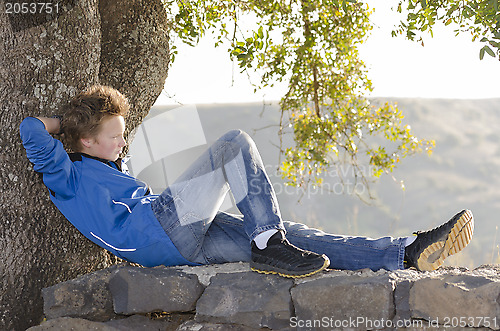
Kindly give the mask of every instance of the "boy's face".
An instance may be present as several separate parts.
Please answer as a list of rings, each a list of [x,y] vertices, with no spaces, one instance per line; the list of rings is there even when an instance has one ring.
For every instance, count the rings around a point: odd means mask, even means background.
[[[92,156],[111,161],[115,161],[119,156],[126,143],[123,136],[125,129],[125,124],[123,116],[110,116],[101,123],[99,132],[96,137],[84,138],[81,139],[83,148],[83,152]]]

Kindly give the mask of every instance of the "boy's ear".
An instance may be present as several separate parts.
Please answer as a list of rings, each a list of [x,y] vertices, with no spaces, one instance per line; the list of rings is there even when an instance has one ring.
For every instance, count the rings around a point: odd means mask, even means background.
[[[80,138],[81,143],[84,147],[89,148],[90,148],[93,142],[93,139],[91,138]]]

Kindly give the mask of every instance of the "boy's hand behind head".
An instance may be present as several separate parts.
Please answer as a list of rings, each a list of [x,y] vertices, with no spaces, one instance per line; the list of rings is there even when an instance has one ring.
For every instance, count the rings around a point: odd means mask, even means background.
[[[44,125],[46,130],[51,134],[60,134],[61,132],[61,127],[60,118],[56,117],[49,117],[51,118],[45,117],[35,117],[38,119],[43,122]]]

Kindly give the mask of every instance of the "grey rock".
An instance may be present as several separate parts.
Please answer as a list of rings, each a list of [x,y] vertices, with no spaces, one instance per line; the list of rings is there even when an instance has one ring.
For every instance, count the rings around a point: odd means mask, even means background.
[[[205,287],[200,284],[197,275],[187,274],[174,268],[144,268],[126,267],[118,271],[110,280],[109,285],[113,300],[114,311],[118,314],[123,314],[128,315],[160,311],[161,312],[186,312],[194,310],[197,301]]]
[[[483,275],[479,271],[466,274],[448,274],[436,275],[416,281],[411,288],[409,300],[412,317],[433,321],[438,321],[440,325],[485,327],[497,330],[500,329],[500,283],[498,279],[498,274],[493,274],[493,278]]]
[[[164,318],[154,319],[140,315],[134,315],[127,318],[102,322],[91,321],[80,318],[62,317],[45,321],[38,326],[32,327],[27,330],[32,331],[69,331],[67,330],[80,331],[94,330],[99,331],[141,331],[145,330],[150,331],[155,331],[174,330],[181,324],[193,316],[168,316]]]
[[[405,321],[411,319],[411,313],[410,309],[409,296],[410,290],[413,284],[414,283],[408,280],[405,280],[397,283],[396,287],[394,291],[394,301],[396,312],[395,320],[401,320]]]
[[[188,274],[192,274],[197,275],[198,279],[205,287],[209,285],[212,277],[218,274],[226,273],[230,273],[249,272],[250,268],[249,263],[241,262],[237,262],[233,263],[215,264],[199,266],[179,266],[175,268]]]
[[[488,273],[492,273],[498,275],[500,275],[500,264],[484,264],[473,270],[481,272],[484,271]]]
[[[75,331],[86,331],[90,330],[99,331],[119,331],[123,330],[112,326],[106,325],[105,323],[86,320],[79,318],[62,317],[58,318],[45,321],[39,325],[27,329],[27,331],[66,331],[70,330]]]
[[[105,321],[113,318],[116,316],[113,310],[112,299],[107,284],[112,275],[123,266],[112,266],[112,267],[84,275],[76,279],[70,280],[42,290],[42,294],[44,301],[44,313],[47,319],[52,319],[60,317],[78,317],[96,321]]]
[[[233,324],[224,324],[206,323],[202,323],[194,321],[188,321],[179,326],[176,331],[224,331],[228,330],[239,331],[251,331],[257,329],[246,326]]]
[[[155,331],[174,330],[180,325],[186,321],[194,317],[194,315],[187,314],[185,315],[166,315],[162,317],[158,318],[151,318],[146,316],[140,315],[133,315],[127,318],[117,320],[113,320],[105,323],[107,327],[108,326],[121,331],[141,331],[145,330],[150,331]]]
[[[297,284],[291,291],[292,299],[294,304],[296,316],[291,320],[291,325],[300,330],[322,327],[329,329],[344,329],[348,328],[371,329],[376,328],[380,322],[385,325],[385,321],[392,320],[394,316],[393,283],[390,277],[386,273],[373,277],[369,277],[354,274],[349,276],[342,275],[337,272],[329,272],[321,277]]]
[[[291,317],[291,304],[290,289],[293,284],[293,280],[273,275],[264,275],[252,272],[229,274],[220,274],[213,277],[209,285],[197,303],[195,320],[199,322],[238,324],[254,328],[262,328],[279,329],[289,326],[289,321]]]

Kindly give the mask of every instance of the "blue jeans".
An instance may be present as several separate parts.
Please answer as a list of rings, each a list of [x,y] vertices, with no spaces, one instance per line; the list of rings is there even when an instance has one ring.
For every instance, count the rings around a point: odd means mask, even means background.
[[[332,268],[354,270],[365,268],[394,270],[403,268],[405,238],[386,237],[374,240],[369,238],[340,236],[325,233],[319,230],[309,228],[302,224],[282,221],[274,190],[266,173],[261,158],[253,140],[244,132],[235,129],[222,136],[203,154],[171,185],[152,203],[153,212],[169,237],[182,255],[189,261],[202,264],[223,263],[250,260],[250,243],[259,233],[271,229],[280,229],[286,231],[286,236],[291,243],[304,249],[327,255],[330,259]],[[219,212],[220,206],[230,188],[242,216]]]

